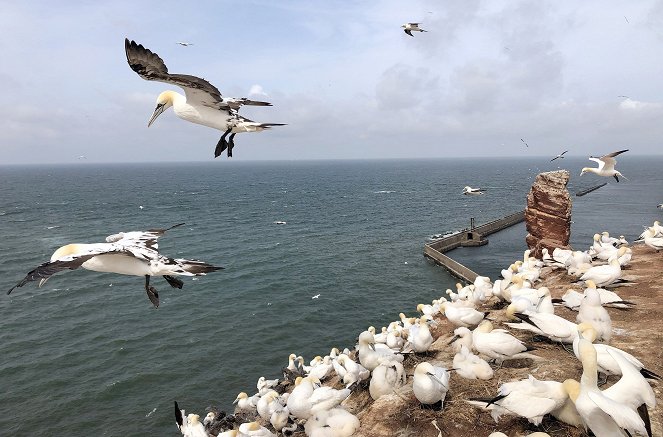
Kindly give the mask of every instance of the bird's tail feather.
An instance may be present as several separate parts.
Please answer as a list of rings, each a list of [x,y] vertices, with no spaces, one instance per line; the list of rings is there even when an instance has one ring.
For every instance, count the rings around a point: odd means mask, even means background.
[[[225,268],[220,266],[215,266],[211,264],[204,262],[195,260],[179,259],[174,260],[178,266],[182,268],[186,273],[193,275],[203,275],[215,271],[220,270]]]

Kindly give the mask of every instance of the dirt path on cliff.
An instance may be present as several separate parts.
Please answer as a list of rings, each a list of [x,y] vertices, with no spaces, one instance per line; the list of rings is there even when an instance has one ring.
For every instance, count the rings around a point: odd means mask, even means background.
[[[536,342],[536,355],[543,357],[542,361],[524,360],[508,362],[488,381],[476,381],[464,379],[453,373],[443,410],[438,412],[421,409],[411,390],[413,368],[419,361],[430,361],[451,369],[453,353],[446,340],[452,335],[453,327],[443,316],[437,318],[439,324],[432,333],[437,339],[427,356],[409,356],[405,363],[409,382],[397,394],[384,396],[373,402],[366,390],[357,390],[343,405],[360,418],[361,426],[356,437],[438,437],[438,432],[432,421],[440,428],[442,436],[483,437],[494,431],[500,431],[510,436],[524,435],[536,431],[543,431],[555,437],[577,437],[586,435],[583,431],[561,423],[547,416],[539,428],[522,419],[504,415],[496,425],[489,414],[467,404],[464,400],[473,397],[487,397],[496,395],[500,383],[526,378],[530,373],[538,379],[562,381],[568,378],[580,379],[583,367],[576,358],[559,345],[546,342]],[[632,263],[624,272],[623,277],[632,281],[632,285],[613,288],[622,298],[637,303],[636,307],[629,311],[608,308],[613,326],[613,337],[610,344],[631,353],[642,361],[646,367],[663,376],[663,252],[657,253],[643,245],[634,245]],[[545,285],[550,288],[553,297],[561,297],[570,287],[582,292],[582,287],[571,282],[576,279],[568,276],[565,271],[546,268],[543,274],[544,279],[537,287]],[[662,381],[653,385],[658,404],[650,413],[654,436],[663,436]],[[503,308],[491,308],[490,304],[486,307],[497,328],[505,320]],[[563,307],[556,307],[556,314],[575,322],[576,313]],[[527,342],[534,341],[530,334],[511,331],[514,335]],[[605,388],[619,378],[613,377]]]

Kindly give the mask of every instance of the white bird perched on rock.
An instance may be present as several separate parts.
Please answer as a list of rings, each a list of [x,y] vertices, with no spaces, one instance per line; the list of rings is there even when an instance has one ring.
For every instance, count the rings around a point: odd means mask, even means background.
[[[644,231],[644,236],[643,240],[645,244],[649,247],[653,249],[657,252],[663,249],[663,237],[655,237],[656,233],[653,229],[650,228]],[[640,241],[639,239],[635,241]]]
[[[319,379],[320,380],[324,380],[330,374],[333,369],[333,366],[331,362],[331,359],[328,355],[323,358],[317,356],[316,364],[311,367],[308,373],[308,376]]]
[[[504,361],[511,359],[528,358],[539,359],[536,356],[526,353],[532,349],[527,346],[520,340],[514,337],[506,331],[501,329],[493,329],[493,325],[490,321],[484,320],[472,333],[473,348],[478,352],[494,360],[500,366]]]
[[[599,294],[602,306],[610,306],[623,309],[629,309],[636,304],[632,302],[623,300],[619,295],[612,291],[601,288],[596,288]],[[561,303],[568,308],[574,311],[578,311],[581,303],[584,298],[585,294],[569,288],[562,297],[561,299],[555,299],[554,303]],[[597,287],[592,282],[593,288]]]
[[[488,313],[479,312],[473,308],[465,307],[457,307],[448,302],[443,302],[440,308],[451,323],[458,327],[475,327],[483,320]]]
[[[593,326],[597,333],[597,340],[601,342],[609,343],[612,335],[612,325],[610,316],[606,309],[601,304],[601,299],[599,293],[592,281],[587,281],[588,288],[584,292],[585,296],[580,305],[576,319],[577,323],[589,323]]]
[[[309,377],[297,378],[295,387],[288,398],[287,402],[287,406],[291,414],[298,419],[306,419],[316,412],[322,410],[331,409],[339,404],[350,395],[350,389],[337,390],[327,386],[319,387],[319,380],[315,380]]]
[[[514,315],[522,321],[522,323],[505,323],[510,327],[516,329],[529,331],[539,335],[543,335],[553,341],[571,344],[578,335],[577,325],[574,323],[554,314],[530,312],[525,313],[515,313]]]
[[[373,371],[379,364],[379,360],[382,358],[387,358],[394,361],[403,362],[404,358],[403,356],[394,352],[387,348],[385,349],[375,349],[375,343],[373,335],[369,331],[365,331],[360,334],[359,338],[358,355],[360,364],[370,371]]]
[[[258,380],[256,385],[258,390],[258,395],[263,396],[267,393],[274,387],[278,385],[279,381],[278,379],[268,380],[263,376],[261,376]]]
[[[357,383],[365,380],[370,377],[370,371],[362,366],[362,365],[354,361],[348,356],[342,353],[336,360],[339,366],[343,368],[342,375],[337,371],[347,389]]]
[[[405,33],[411,36],[414,36],[411,32],[415,31],[420,32],[427,32],[427,31],[419,27],[419,23],[415,23],[411,22],[401,25],[401,27],[405,29],[404,30]]]
[[[500,386],[497,396],[491,399],[467,401],[471,404],[489,410],[496,423],[502,414],[514,414],[525,418],[534,425],[540,425],[545,415],[550,414],[563,422],[576,426],[582,425],[582,421],[568,397],[568,393],[561,382],[539,380],[530,375],[527,379],[505,383]]]
[[[432,405],[437,409],[441,408],[449,388],[449,373],[446,368],[434,365],[429,362],[421,362],[414,368],[413,387],[413,393],[419,402],[426,405]]]
[[[460,350],[455,355],[453,359],[453,368],[459,376],[468,379],[475,379],[488,380],[492,378],[494,373],[489,364],[484,360],[478,356],[471,353],[469,349],[465,345],[461,345]]]
[[[643,377],[650,379],[655,379],[660,380],[661,376],[645,368],[643,363],[629,353],[617,348],[604,344],[598,343],[593,345],[597,355],[597,367],[598,371],[606,375],[621,375],[622,371],[617,361],[613,358],[614,354],[619,354],[623,357],[637,369]],[[578,348],[580,337],[590,342],[594,342],[596,338],[596,331],[591,324],[583,323],[578,325],[578,329],[580,336],[574,341],[573,346],[574,353],[579,360],[580,358],[580,353]]]
[[[209,437],[203,425],[200,421],[200,416],[196,414],[185,415],[185,410],[179,408],[178,403],[174,401],[176,423],[183,436],[188,437]]]
[[[256,406],[257,411],[260,417],[267,421],[269,421],[272,413],[276,410],[277,405],[279,401],[279,395],[275,390],[270,390],[262,396],[259,400]]]
[[[432,322],[432,318],[424,314],[419,320],[418,324],[410,328],[409,331],[408,339],[412,345],[414,352],[422,353],[427,351],[434,340],[428,326],[428,322]]]
[[[371,380],[369,386],[369,393],[373,400],[375,400],[384,395],[390,394],[402,386],[406,384],[406,373],[403,365],[399,362],[384,357],[379,359],[379,365],[371,372]]]
[[[276,437],[276,434],[273,433],[268,429],[262,426],[257,422],[247,422],[240,425],[238,429],[238,437]]]
[[[207,126],[224,132],[215,149],[215,157],[219,157],[224,150],[228,149],[228,157],[232,157],[232,150],[234,146],[234,137],[237,133],[262,131],[275,126],[282,126],[282,123],[258,123],[241,116],[237,112],[242,105],[265,106],[271,106],[271,103],[241,98],[223,98],[219,90],[204,79],[195,76],[178,74],[170,74],[163,60],[155,53],[135,42],[125,39],[125,52],[129,66],[142,78],[146,80],[163,82],[181,87],[185,92],[185,96],[173,91],[164,91],[158,96],[156,108],[148,123],[148,127],[167,109],[172,106],[176,115],[180,118],[190,122]],[[228,133],[230,137],[226,140]]]
[[[184,283],[172,275],[195,276],[200,276],[223,268],[200,261],[184,259],[175,259],[163,256],[158,251],[158,240],[166,231],[185,224],[181,223],[166,229],[156,229],[145,231],[123,232],[106,237],[106,243],[78,244],[68,244],[57,249],[51,257],[50,261],[43,263],[28,273],[25,278],[7,292],[8,295],[16,288],[21,287],[31,281],[40,280],[39,286],[43,285],[52,275],[62,271],[72,270],[82,267],[88,270],[136,276],[144,276],[145,282],[144,287],[150,301],[155,307],[159,307],[159,295],[156,289],[149,285],[151,276],[162,276],[171,287],[181,289]]]
[[[319,411],[308,419],[304,426],[307,437],[350,437],[359,429],[360,423],[356,416],[342,408],[332,408],[334,409]]]
[[[259,394],[256,394],[250,397],[244,392],[240,392],[236,398],[233,402],[233,404],[237,404],[238,410],[254,411],[256,410],[257,404],[260,398]]]
[[[566,380],[563,384],[575,406],[577,411],[589,429],[597,436],[615,436],[623,437],[636,434],[647,435],[647,431],[644,423],[637,413],[626,404],[611,399],[597,388],[597,355],[593,345],[588,341],[581,338],[578,345],[580,357],[583,367],[583,371],[580,383],[573,380]]]
[[[452,345],[453,350],[457,353],[461,350],[462,346],[465,346],[466,348],[471,350],[473,346],[472,337],[472,331],[465,327],[459,327],[454,330],[454,335],[448,343]]]
[[[612,284],[621,278],[622,272],[620,264],[616,257],[612,257],[607,265],[594,266],[585,272],[580,278],[581,281],[591,280],[599,287],[601,287]]]
[[[598,163],[598,167],[594,168],[584,167],[581,172],[581,177],[584,173],[591,172],[599,176],[610,177],[614,177],[617,182],[619,182],[619,177],[626,179],[619,171],[615,170],[616,161],[615,157],[622,153],[623,153],[629,150],[627,149],[615,152],[603,156],[599,158],[594,157],[590,157],[589,159]]]

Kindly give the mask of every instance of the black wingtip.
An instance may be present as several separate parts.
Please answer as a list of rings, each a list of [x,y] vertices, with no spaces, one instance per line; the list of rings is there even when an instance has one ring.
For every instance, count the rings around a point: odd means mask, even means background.
[[[177,401],[174,401],[174,405],[176,422],[178,425],[178,427],[182,427],[183,423],[183,418],[182,413],[178,405]]]
[[[643,368],[640,370],[640,374],[644,377],[649,379],[653,379],[660,380],[661,378],[661,376],[645,368]]]
[[[559,298],[552,298],[551,301],[553,303],[562,303],[564,302],[563,299]]]

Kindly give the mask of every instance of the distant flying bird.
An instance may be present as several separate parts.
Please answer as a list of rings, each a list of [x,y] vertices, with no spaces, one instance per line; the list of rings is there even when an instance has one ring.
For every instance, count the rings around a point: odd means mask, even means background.
[[[403,25],[400,27],[404,28],[404,32],[409,35],[413,37],[412,31],[423,32],[428,32],[418,27],[420,23],[407,23]]]
[[[318,299],[320,296],[320,294],[319,294],[312,296],[311,299]]]
[[[625,15],[624,17],[627,23],[630,23],[627,17]]]
[[[21,287],[29,282],[39,280],[40,287],[53,275],[61,271],[72,270],[82,267],[88,270],[138,276],[145,276],[145,290],[149,299],[155,307],[159,307],[159,296],[157,290],[149,285],[151,276],[162,276],[171,287],[182,289],[183,282],[171,275],[198,276],[224,268],[196,260],[176,259],[163,256],[158,251],[158,240],[166,231],[185,224],[181,223],[168,228],[143,231],[123,232],[108,236],[105,243],[79,244],[68,244],[57,249],[51,257],[50,261],[43,263],[28,273],[25,278],[7,292],[8,295],[16,288]]]
[[[224,132],[216,146],[214,156],[218,157],[227,149],[228,158],[232,156],[232,150],[234,146],[234,137],[237,133],[261,131],[276,126],[282,126],[282,123],[261,123],[255,122],[239,115],[238,110],[242,105],[265,106],[271,106],[271,102],[255,101],[245,98],[223,98],[219,90],[204,79],[192,75],[176,74],[170,74],[163,60],[156,54],[133,41],[125,40],[125,50],[129,66],[141,77],[146,80],[163,82],[179,86],[185,90],[185,96],[173,91],[164,91],[157,97],[157,105],[148,123],[149,128],[159,115],[172,106],[176,115],[180,118],[193,123],[200,124],[220,130]],[[231,134],[227,141],[227,134]]]
[[[529,146],[525,140],[521,138],[521,141],[527,146],[525,147],[529,147]]]
[[[660,209],[663,209],[663,203],[661,205],[660,203],[657,207]]]
[[[614,177],[618,183],[619,181],[619,177],[627,178],[622,175],[619,171],[615,170],[616,161],[615,157],[622,153],[626,152],[630,149],[623,150],[611,153],[598,158],[592,156],[588,159],[598,163],[598,167],[594,168],[584,167],[581,172],[581,176],[587,172],[591,172],[596,174],[600,176],[609,177]]]
[[[85,155],[80,155],[76,158],[79,160],[83,159],[87,159]]]
[[[463,194],[466,195],[480,195],[484,194],[485,190],[480,188],[473,188],[469,186],[465,186],[463,190]]]
[[[185,42],[179,42],[179,41],[175,43],[185,47],[192,45],[193,45],[193,43]]]
[[[620,95],[617,97],[622,98],[630,99],[630,97],[625,95]]]
[[[556,156],[552,159],[550,160],[551,162],[555,160],[560,158],[564,158],[564,156],[562,156],[568,152],[568,150],[566,150]]]

